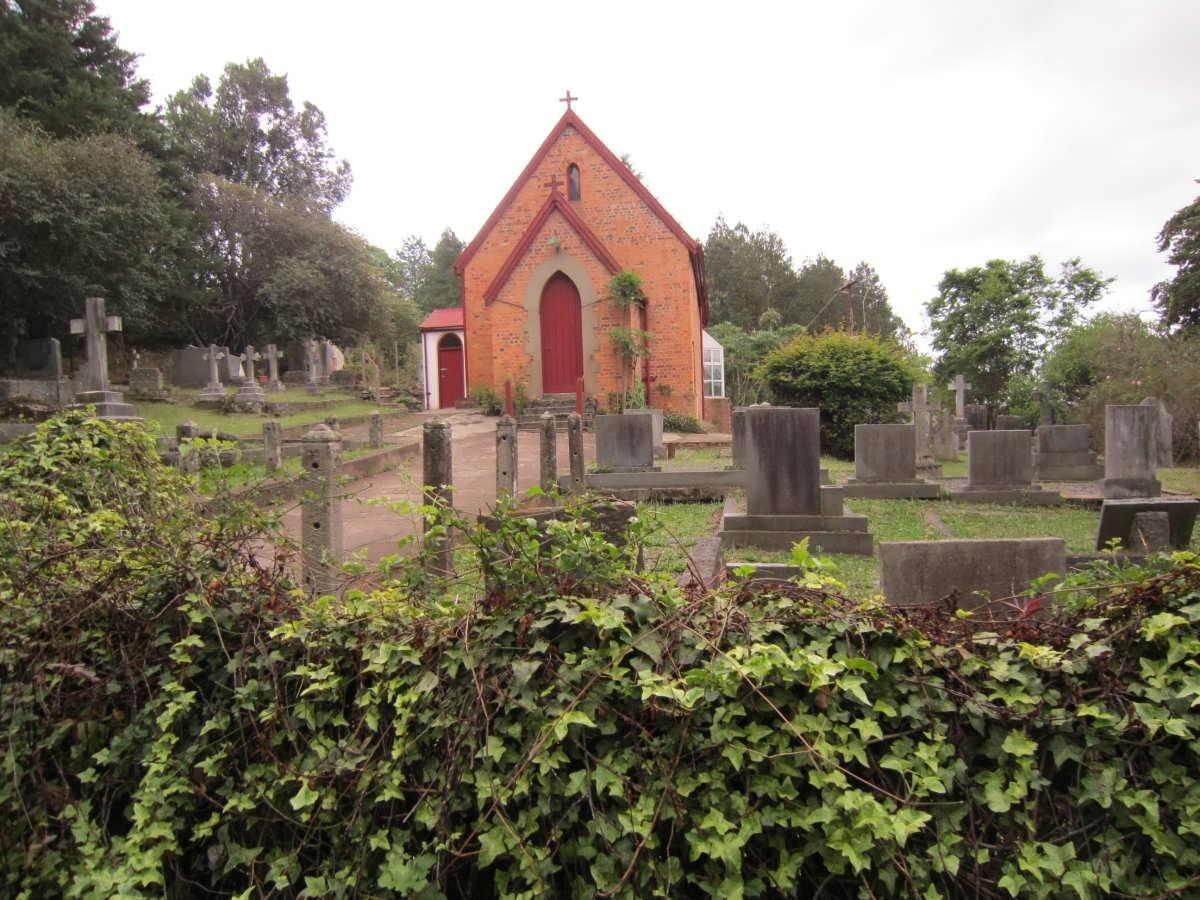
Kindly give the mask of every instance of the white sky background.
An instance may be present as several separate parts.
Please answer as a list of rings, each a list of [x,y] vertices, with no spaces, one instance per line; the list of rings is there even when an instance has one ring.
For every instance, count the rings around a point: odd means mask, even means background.
[[[617,155],[628,153],[653,192],[691,234],[703,241],[717,216],[778,231],[797,263],[822,252],[848,269],[863,259],[878,270],[895,309],[918,332],[927,326],[922,309],[945,269],[1041,253],[1050,272],[1072,255],[1118,280],[1104,308],[1147,310],[1149,287],[1174,272],[1155,251],[1155,237],[1168,216],[1197,196],[1200,173],[1200,0],[977,2],[676,3],[362,2],[96,0],[99,13],[110,16],[123,48],[142,55],[138,74],[149,79],[158,103],[203,71],[216,81],[226,62],[262,56],[274,73],[287,73],[294,103],[309,99],[326,113],[331,147],[354,168],[354,190],[335,217],[390,252],[409,234],[421,234],[431,248],[445,225],[469,242],[564,110],[556,99],[571,89],[580,115]]]

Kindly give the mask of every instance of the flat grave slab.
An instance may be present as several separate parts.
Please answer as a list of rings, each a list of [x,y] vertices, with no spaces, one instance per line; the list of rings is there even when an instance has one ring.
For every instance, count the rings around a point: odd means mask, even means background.
[[[1032,580],[1050,572],[1064,575],[1066,570],[1065,540],[1059,538],[1035,538],[881,542],[879,548],[882,591],[890,604],[903,607],[935,604],[956,590],[960,609],[974,609],[1023,591]]]

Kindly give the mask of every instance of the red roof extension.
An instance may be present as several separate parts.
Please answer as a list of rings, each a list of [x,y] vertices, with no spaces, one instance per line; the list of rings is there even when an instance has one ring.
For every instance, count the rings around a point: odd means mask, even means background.
[[[419,327],[419,331],[427,331],[457,329],[464,329],[464,311],[462,307],[442,308],[432,310]]]
[[[467,246],[454,264],[454,270],[461,275],[505,210],[515,198],[521,187],[533,174],[566,126],[574,127],[584,139],[647,205],[688,250],[698,293],[702,325],[707,322],[708,299],[703,260],[703,245],[689,235],[623,162],[587,127],[573,110],[568,109],[556,124],[471,242]]]

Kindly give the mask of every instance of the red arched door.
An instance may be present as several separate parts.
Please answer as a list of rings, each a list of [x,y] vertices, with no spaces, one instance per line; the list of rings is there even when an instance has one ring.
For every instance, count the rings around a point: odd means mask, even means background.
[[[462,342],[457,335],[450,333],[441,338],[438,345],[439,407],[450,408],[455,406],[456,402],[465,396],[465,391]]]
[[[575,391],[577,379],[583,375],[583,363],[580,294],[573,281],[561,272],[557,272],[547,282],[542,293],[540,311],[542,376],[544,393],[571,393]]]

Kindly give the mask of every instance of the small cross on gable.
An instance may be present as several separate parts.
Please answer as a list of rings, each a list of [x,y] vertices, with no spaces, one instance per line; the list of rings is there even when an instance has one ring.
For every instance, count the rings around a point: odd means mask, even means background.
[[[573,96],[568,88],[565,97],[559,98],[559,102],[565,102],[569,112],[571,109],[571,104],[575,101],[579,99],[577,96]]]
[[[559,193],[559,180],[556,173],[551,175],[551,179],[542,185],[549,188],[552,193]]]

